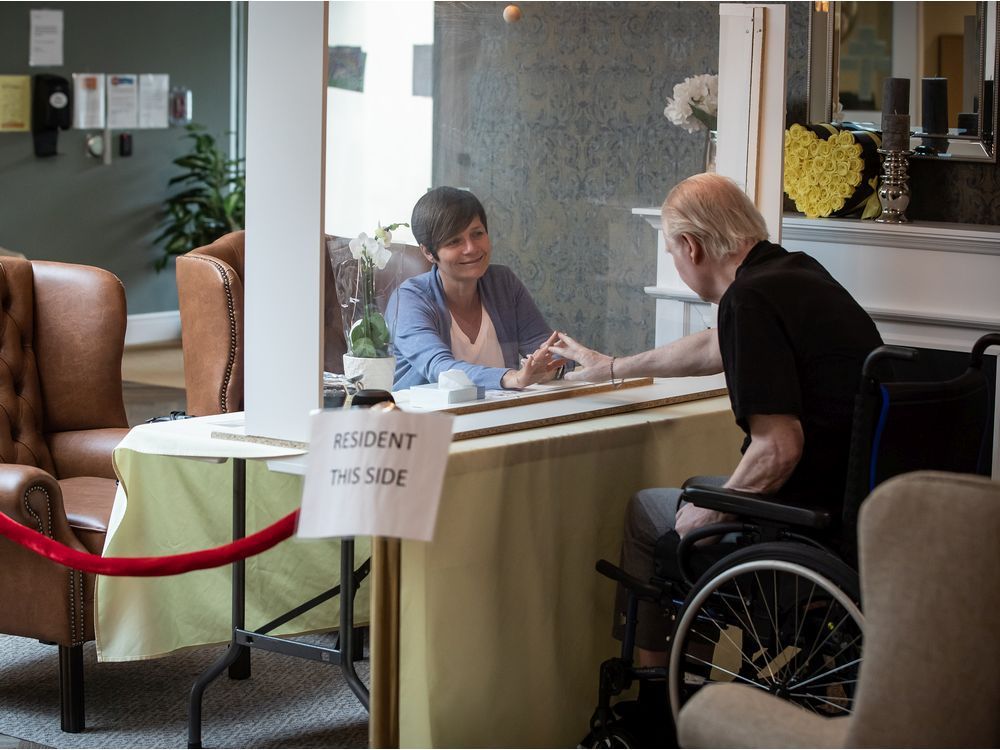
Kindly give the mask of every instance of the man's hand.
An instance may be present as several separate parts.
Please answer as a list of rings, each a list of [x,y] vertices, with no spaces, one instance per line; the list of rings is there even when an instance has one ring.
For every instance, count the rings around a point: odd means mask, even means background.
[[[676,514],[675,529],[682,538],[696,529],[713,524],[734,520],[736,516],[687,504],[681,507]],[[713,539],[700,540],[697,544],[706,544],[711,543]]]
[[[555,376],[557,370],[564,364],[563,360],[557,357],[550,350],[552,344],[557,340],[559,333],[554,331],[547,340],[523,360],[521,368],[517,370],[509,370],[502,376],[501,383],[502,387],[508,389],[520,389],[532,384],[552,380]]]
[[[574,370],[566,373],[564,379],[569,381],[602,382],[610,379],[610,369],[611,357],[585,347],[566,334],[557,332],[557,340],[548,346],[549,351],[565,359],[575,361],[579,366]]]

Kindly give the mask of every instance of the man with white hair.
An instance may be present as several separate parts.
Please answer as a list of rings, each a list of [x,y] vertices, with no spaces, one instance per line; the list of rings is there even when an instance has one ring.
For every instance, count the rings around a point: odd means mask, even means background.
[[[711,173],[688,177],[670,192],[661,208],[667,248],[683,281],[704,300],[718,304],[718,327],[693,334],[658,348],[631,356],[615,357],[588,349],[563,333],[549,351],[579,363],[567,380],[602,381],[641,376],[695,376],[724,372],[736,421],[745,433],[742,459],[724,486],[738,490],[801,497],[814,504],[838,511],[843,499],[854,400],[865,356],[882,342],[872,320],[843,287],[812,257],[771,244],[763,217],[743,191],[730,179]],[[648,581],[653,573],[653,553],[657,539],[674,528],[681,537],[695,529],[728,518],[721,513],[688,505],[678,508],[681,490],[659,488],[640,491],[629,500],[621,564],[632,575]],[[640,602],[636,638],[640,666],[665,666],[670,623],[654,603]],[[626,597],[619,590],[619,631]]]

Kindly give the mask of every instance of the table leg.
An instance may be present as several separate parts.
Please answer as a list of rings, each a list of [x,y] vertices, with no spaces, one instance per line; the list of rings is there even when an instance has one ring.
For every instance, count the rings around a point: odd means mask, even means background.
[[[192,688],[189,698],[188,748],[202,748],[201,715],[203,694],[208,685],[218,677],[228,666],[232,679],[244,679],[250,677],[250,648],[236,643],[236,631],[245,628],[245,561],[241,559],[233,563],[232,576],[232,608],[233,638],[225,653],[204,672],[200,675]],[[244,537],[246,532],[246,463],[244,459],[233,458],[233,540]]]
[[[400,540],[377,537],[372,539],[371,644],[371,700],[369,726],[369,745],[373,748],[398,748],[400,743],[399,730],[399,638],[400,616]]]
[[[340,626],[339,635],[341,659],[341,667],[348,684],[366,710],[369,710],[369,690],[360,679],[355,668],[354,648],[356,644],[354,626],[354,599],[355,595],[354,574],[354,538],[342,538],[340,546],[341,552],[341,567]]]
[[[232,639],[225,653],[197,678],[189,697],[188,748],[201,748],[202,702],[205,688],[228,668],[230,677],[234,679],[247,679],[250,675],[250,658],[251,646],[288,655],[319,660],[329,664],[339,664],[350,687],[367,711],[369,707],[369,690],[360,679],[355,669],[354,647],[358,645],[354,628],[354,598],[356,591],[354,564],[354,538],[343,538],[341,542],[340,620],[339,649],[333,649],[296,643],[265,635],[264,632],[281,623],[282,618],[272,622],[261,631],[248,632],[245,628],[245,560],[233,562],[232,589]],[[246,463],[244,459],[233,458],[233,540],[243,538],[246,533]],[[306,603],[311,607],[330,597],[324,596],[317,601]]]

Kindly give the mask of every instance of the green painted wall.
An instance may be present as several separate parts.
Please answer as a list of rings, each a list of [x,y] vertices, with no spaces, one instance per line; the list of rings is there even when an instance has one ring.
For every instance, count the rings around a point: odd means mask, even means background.
[[[60,131],[58,156],[42,159],[33,156],[31,133],[0,134],[0,246],[25,253],[29,258],[93,264],[114,271],[125,284],[130,314],[177,309],[173,264],[157,275],[152,266],[159,250],[152,244],[169,178],[177,172],[170,161],[188,149],[181,129],[133,130],[134,156],[114,159],[109,167],[85,154],[85,131]],[[170,74],[171,85],[184,85],[192,89],[194,119],[227,143],[230,102],[230,2],[47,2],[43,3],[1,2],[0,7],[0,75],[53,73],[70,79],[73,72]],[[29,68],[29,12],[32,8],[64,10],[64,65],[60,67]]]

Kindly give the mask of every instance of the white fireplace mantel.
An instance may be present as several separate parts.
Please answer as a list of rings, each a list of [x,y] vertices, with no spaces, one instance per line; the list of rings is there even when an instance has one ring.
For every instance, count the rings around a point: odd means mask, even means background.
[[[819,260],[871,315],[887,343],[966,352],[982,333],[1000,330],[1000,226],[929,222],[894,225],[851,219],[809,219],[796,215],[785,215],[782,224],[782,245],[789,250],[802,250]],[[656,342],[657,346],[704,327],[714,319],[713,311],[681,282],[665,249],[659,208],[638,208],[632,210],[658,230],[656,284],[644,289],[657,300]]]

